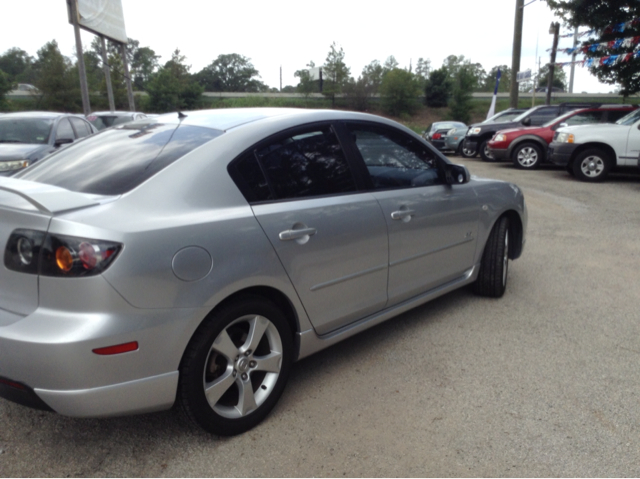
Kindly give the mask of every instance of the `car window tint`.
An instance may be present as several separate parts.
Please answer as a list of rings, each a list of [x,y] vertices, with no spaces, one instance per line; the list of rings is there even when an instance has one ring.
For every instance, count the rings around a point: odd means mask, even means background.
[[[563,122],[569,125],[577,125],[598,123],[602,121],[603,112],[599,111],[594,111],[592,112],[587,112],[579,113],[568,118]]]
[[[144,121],[140,121],[106,130],[76,143],[36,163],[16,176],[25,179],[61,187],[73,191],[105,195],[117,195],[129,191],[181,157],[223,133],[214,129],[185,125],[166,124]]]
[[[531,120],[531,125],[541,125],[554,118],[558,116],[558,108],[548,107],[550,108],[541,108],[531,113],[529,117]]]
[[[70,123],[67,118],[64,118],[59,121],[56,131],[56,140],[67,139],[75,140],[75,136]]]
[[[78,138],[82,138],[91,134],[90,126],[86,122],[79,118],[69,118],[72,124]]]
[[[256,157],[265,175],[272,193],[271,197],[278,199],[298,198],[351,192],[356,190],[356,186],[353,176],[342,149],[333,131],[328,127],[284,137],[272,142],[256,151]]]
[[[241,190],[249,202],[265,201],[275,199],[274,193],[268,183],[254,152],[252,151],[234,163],[233,168],[235,168],[236,175],[230,172],[236,183],[243,183],[238,185]]]
[[[353,138],[367,168],[375,189],[425,186],[443,183],[434,155],[424,144],[397,131],[383,128],[364,127],[359,125],[351,125],[350,130]]]
[[[607,118],[606,122],[613,123],[627,115],[629,112],[629,110],[611,110],[607,112]]]
[[[0,143],[47,144],[54,120],[48,119],[24,118],[18,118],[8,115],[4,117],[0,117]]]

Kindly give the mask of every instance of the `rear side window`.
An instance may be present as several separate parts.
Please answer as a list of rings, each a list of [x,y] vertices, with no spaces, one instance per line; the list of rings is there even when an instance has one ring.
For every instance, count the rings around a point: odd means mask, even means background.
[[[231,175],[250,202],[321,196],[352,192],[357,189],[351,170],[338,140],[330,126],[301,131],[281,137],[260,146],[232,164],[230,168]]]
[[[119,195],[131,190],[192,150],[221,135],[222,131],[196,126],[154,123],[144,120],[107,130],[73,144],[42,160],[16,175],[15,177],[61,187],[73,191],[103,195]]]

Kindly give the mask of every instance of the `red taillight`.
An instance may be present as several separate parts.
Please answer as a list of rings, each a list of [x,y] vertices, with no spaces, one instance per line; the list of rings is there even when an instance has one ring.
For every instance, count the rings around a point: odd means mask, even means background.
[[[16,389],[25,390],[26,388],[25,386],[19,383],[9,380],[1,378],[0,379],[0,383],[11,387]]]
[[[440,133],[436,133],[433,135],[433,139],[440,139],[442,135]]]
[[[112,355],[124,353],[134,351],[138,349],[138,344],[137,340],[132,342],[95,349],[91,350],[96,354],[101,355]]]

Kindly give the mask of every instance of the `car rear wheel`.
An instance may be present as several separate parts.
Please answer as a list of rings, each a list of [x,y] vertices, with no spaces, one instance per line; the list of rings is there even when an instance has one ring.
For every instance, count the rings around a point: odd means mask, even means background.
[[[204,429],[214,434],[228,436],[243,433],[260,423],[275,405],[283,391],[288,378],[292,359],[292,334],[284,315],[271,303],[258,296],[247,296],[230,303],[208,317],[198,329],[191,340],[181,363],[178,397],[180,409],[193,421]]]
[[[611,160],[605,152],[599,149],[590,149],[579,153],[573,163],[573,171],[576,178],[586,182],[596,182],[603,181],[608,174],[611,168]]]
[[[521,169],[535,169],[539,167],[543,159],[543,153],[541,147],[534,143],[524,143],[524,144],[517,146],[514,150],[512,158],[515,166]]]
[[[482,160],[488,162],[495,162],[496,160],[490,152],[487,143],[489,142],[485,140],[485,141],[481,142],[479,148],[479,150]]]
[[[502,297],[505,291],[507,282],[509,254],[509,221],[507,217],[501,217],[493,228],[486,243],[482,258],[478,277],[474,285],[474,292],[479,295],[491,297]]]

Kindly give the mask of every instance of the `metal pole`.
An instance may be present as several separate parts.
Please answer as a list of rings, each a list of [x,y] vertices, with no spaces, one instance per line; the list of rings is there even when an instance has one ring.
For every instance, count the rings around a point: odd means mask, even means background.
[[[101,42],[102,51],[103,67],[106,83],[107,93],[110,111],[111,112],[115,112],[115,105],[112,85],[110,72],[110,68],[108,62],[108,58],[106,42],[104,36],[99,35]]]
[[[545,104],[549,106],[551,101],[552,85],[554,76],[556,56],[559,38],[559,29],[560,31],[559,23],[551,23],[550,33],[553,33],[554,36],[550,62],[549,66],[549,70],[547,86],[546,99]]]
[[[85,116],[89,115],[91,111],[85,65],[84,61],[82,45],[78,21],[77,0],[67,0],[74,29],[78,62],[78,66],[80,81],[83,110]]]
[[[577,51],[574,51],[572,55],[572,61],[570,73],[569,93],[573,93],[574,84],[575,66]],[[575,27],[574,35],[573,40],[573,48],[577,48],[578,38],[578,27]]]
[[[126,48],[126,44],[121,43],[121,53],[123,64],[128,95],[129,111],[135,111],[135,104],[130,74],[128,64]]]
[[[512,54],[512,60],[510,94],[510,107],[514,108],[518,108],[518,91],[517,74],[520,69],[520,62],[521,50],[522,36],[523,20],[524,0],[516,0],[516,7],[514,27],[514,34]]]

